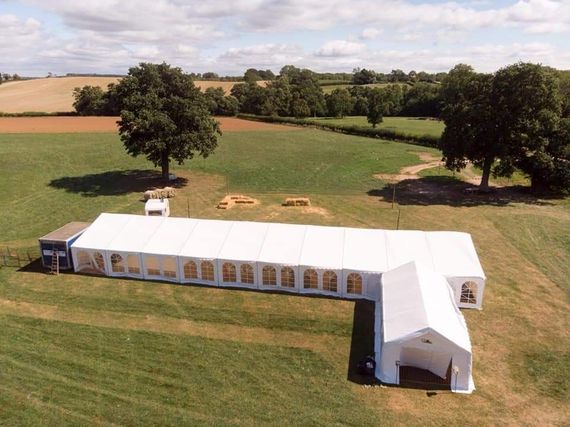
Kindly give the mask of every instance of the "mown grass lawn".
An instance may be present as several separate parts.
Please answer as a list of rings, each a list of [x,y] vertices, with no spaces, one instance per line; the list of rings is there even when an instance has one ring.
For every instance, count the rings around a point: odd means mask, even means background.
[[[379,128],[391,130],[406,134],[417,136],[429,135],[428,136],[440,137],[443,131],[445,126],[443,122],[438,120],[412,117],[384,117],[382,123],[376,126]],[[365,116],[347,116],[343,118],[312,118],[307,120],[325,124],[348,126],[355,126],[368,128],[372,127]]]
[[[226,133],[217,154],[173,169],[187,181],[172,201],[173,215],[341,225],[394,228],[399,220],[400,228],[465,231],[472,234],[488,279],[483,311],[464,311],[473,343],[475,392],[471,397],[440,393],[429,398],[425,391],[371,386],[354,372],[355,362],[371,351],[371,305],[359,302],[67,274],[48,276],[35,265],[24,268],[0,268],[0,425],[162,424],[269,425],[516,424],[537,425],[568,424],[570,323],[568,284],[570,208],[569,200],[545,200],[504,192],[484,198],[450,190],[462,184],[442,171],[398,187],[396,209],[391,209],[391,187],[371,176],[375,173],[392,173],[409,164],[419,163],[416,152],[434,150],[313,130],[289,132]],[[116,134],[73,134],[65,135],[0,135],[0,246],[34,247],[37,237],[71,220],[92,220],[102,211],[142,213],[141,191],[156,182],[153,168],[143,159],[131,159],[124,152]],[[258,205],[221,211],[214,207],[228,189],[258,198]],[[281,207],[284,196],[303,193],[312,199],[311,209]]]

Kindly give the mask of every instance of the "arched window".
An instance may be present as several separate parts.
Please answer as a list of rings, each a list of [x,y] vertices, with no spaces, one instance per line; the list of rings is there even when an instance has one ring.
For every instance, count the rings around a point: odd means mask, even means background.
[[[185,263],[183,267],[184,271],[184,278],[187,279],[197,279],[198,275],[197,266],[195,262],[190,260]]]
[[[237,282],[236,273],[236,268],[234,264],[230,263],[224,263],[222,267],[223,281],[224,282],[234,283]]]
[[[124,268],[123,257],[120,255],[115,253],[111,255],[110,260],[111,258],[112,271],[117,273],[121,273],[125,272],[125,266]]]
[[[127,262],[128,272],[132,274],[140,274],[140,261],[138,256],[134,255],[128,255],[127,258]]]
[[[316,271],[312,269],[307,269],[304,273],[303,278],[304,284],[304,288],[309,289],[318,289],[318,275]]]
[[[323,275],[323,290],[327,291],[336,292],[337,292],[337,275],[335,272],[331,271],[325,271]]]
[[[209,261],[203,261],[201,264],[201,276],[202,280],[209,281],[214,281],[215,279],[214,272],[214,268],[213,264]]]
[[[96,267],[103,271],[105,270],[105,263],[103,255],[99,252],[95,252],[93,255],[93,259],[94,257]]]
[[[78,260],[78,264],[80,268],[83,267],[89,267],[91,266],[91,262],[89,254],[85,251],[79,251],[77,256]]]
[[[164,257],[163,260],[163,274],[165,277],[172,278],[176,278],[177,276],[177,270],[176,259],[173,257]]]
[[[251,284],[255,283],[254,282],[254,274],[252,266],[248,264],[242,264],[240,267],[240,278],[242,283]]]
[[[283,287],[294,288],[295,286],[295,276],[294,271],[292,268],[288,267],[283,267],[281,270],[281,286]]]
[[[477,302],[477,284],[472,281],[468,281],[463,283],[461,288],[461,292],[460,303],[474,304],[478,303]]]
[[[267,265],[263,267],[262,272],[262,281],[263,285],[267,285],[274,286],[277,284],[276,273],[276,269],[273,267]]]
[[[360,274],[356,273],[350,273],[347,277],[347,293],[356,294],[362,294],[362,277]]]
[[[146,269],[147,267],[147,273],[148,275],[159,276],[161,275],[160,267],[158,258],[153,256],[152,256],[145,258]]]

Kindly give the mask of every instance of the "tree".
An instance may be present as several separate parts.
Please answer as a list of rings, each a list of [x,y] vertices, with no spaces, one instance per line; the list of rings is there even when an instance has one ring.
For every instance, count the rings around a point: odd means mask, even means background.
[[[224,88],[218,87],[219,88],[210,87],[205,90],[204,94],[210,113],[214,115],[225,116],[233,116],[237,114],[239,108],[239,104],[236,98],[232,96],[225,96]]]
[[[301,118],[308,117],[311,113],[309,106],[304,99],[300,97],[299,93],[295,93],[292,95],[291,108],[291,115],[297,118]]]
[[[275,115],[286,116],[290,115],[290,106],[292,98],[291,86],[287,77],[285,76],[271,82],[266,86],[265,94],[266,98],[262,107],[262,115]]]
[[[410,116],[439,117],[441,113],[441,102],[440,87],[437,85],[421,82],[417,83],[404,94],[401,114],[405,116]]]
[[[127,152],[133,156],[144,154],[148,160],[161,167],[163,179],[168,179],[170,161],[174,160],[179,164],[183,164],[185,160],[192,159],[196,153],[205,158],[217,148],[217,136],[221,134],[219,124],[210,114],[205,97],[193,83],[191,76],[185,73],[179,68],[174,68],[165,63],[160,64],[142,63],[137,67],[130,68],[128,75],[116,86],[122,109],[119,124],[119,132]]]
[[[74,99],[73,106],[78,114],[82,116],[86,116],[101,115],[105,107],[106,100],[104,91],[98,86],[93,86],[87,85],[81,88],[77,87],[73,90],[73,95]]]
[[[376,73],[371,70],[355,68],[353,72],[352,81],[353,84],[357,85],[372,84],[376,82]]]
[[[382,92],[381,89],[376,88],[371,90],[368,98],[369,102],[368,107],[367,121],[375,128],[377,124],[381,123],[383,120],[383,113],[384,109]]]
[[[511,174],[515,167],[526,173],[531,178],[531,187],[533,191],[549,190],[558,185],[555,172],[560,165],[568,165],[569,153],[565,150],[569,147],[570,141],[564,144],[565,126],[561,121],[561,113],[562,109],[557,78],[552,70],[537,64],[525,63],[518,63],[501,69],[494,74],[491,99],[494,111],[492,124],[496,130],[495,143],[506,147],[509,154],[501,159],[501,169],[506,175]]]
[[[459,65],[450,71],[442,86],[444,105],[442,116],[446,126],[440,142],[447,168],[460,171],[470,161],[482,169],[481,189],[487,189],[490,175],[499,176],[509,176],[518,168],[530,177],[532,190],[558,189],[568,186],[570,162],[570,144],[567,123],[561,119],[561,106],[557,82],[553,72],[537,64],[519,63],[504,68],[492,75],[477,74],[469,66]]]
[[[447,169],[458,171],[466,167],[469,161],[481,168],[483,173],[480,185],[480,190],[487,190],[492,167],[496,159],[504,157],[507,147],[497,143],[493,121],[494,112],[490,100],[492,85],[492,75],[476,74],[471,67],[460,63],[450,71],[442,86],[443,109],[442,116],[446,126],[442,135],[440,144]]]
[[[352,111],[354,104],[354,100],[350,93],[347,89],[334,89],[330,94],[326,96],[326,102],[329,116],[337,117],[341,118],[348,114]]]
[[[202,74],[202,79],[205,80],[219,80],[219,76],[217,73],[213,72],[206,72]]]
[[[107,91],[103,91],[100,86],[91,86],[87,85],[81,88],[77,87],[73,90],[74,101],[73,106],[78,114],[84,116],[99,116],[103,115],[110,116],[115,116],[120,114],[120,103],[117,94],[116,85],[112,83],[108,85]]]

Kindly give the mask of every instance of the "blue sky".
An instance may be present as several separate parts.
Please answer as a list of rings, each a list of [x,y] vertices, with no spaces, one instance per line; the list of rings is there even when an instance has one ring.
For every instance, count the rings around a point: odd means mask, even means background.
[[[168,62],[189,71],[239,75],[248,67],[278,70],[287,63],[320,71],[350,71],[357,66],[385,72],[398,68],[405,70],[445,71],[460,62],[471,64],[480,71],[492,71],[516,61],[532,61],[570,70],[570,0],[468,0],[456,1],[430,0],[235,0],[231,1],[143,0],[22,0],[0,0],[0,71],[33,76],[74,72],[123,73],[141,61]]]

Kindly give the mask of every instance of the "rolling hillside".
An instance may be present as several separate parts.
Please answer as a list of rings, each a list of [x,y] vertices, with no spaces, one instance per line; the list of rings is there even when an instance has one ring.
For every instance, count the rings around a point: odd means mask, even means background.
[[[63,77],[59,78],[47,78],[7,82],[0,85],[0,112],[10,113],[35,112],[66,112],[73,111],[73,98],[72,93],[74,88],[89,85],[106,88],[109,83],[116,83],[120,79],[115,77]],[[203,89],[210,87],[222,87],[228,93],[236,82],[216,81],[196,81],[196,85]]]

